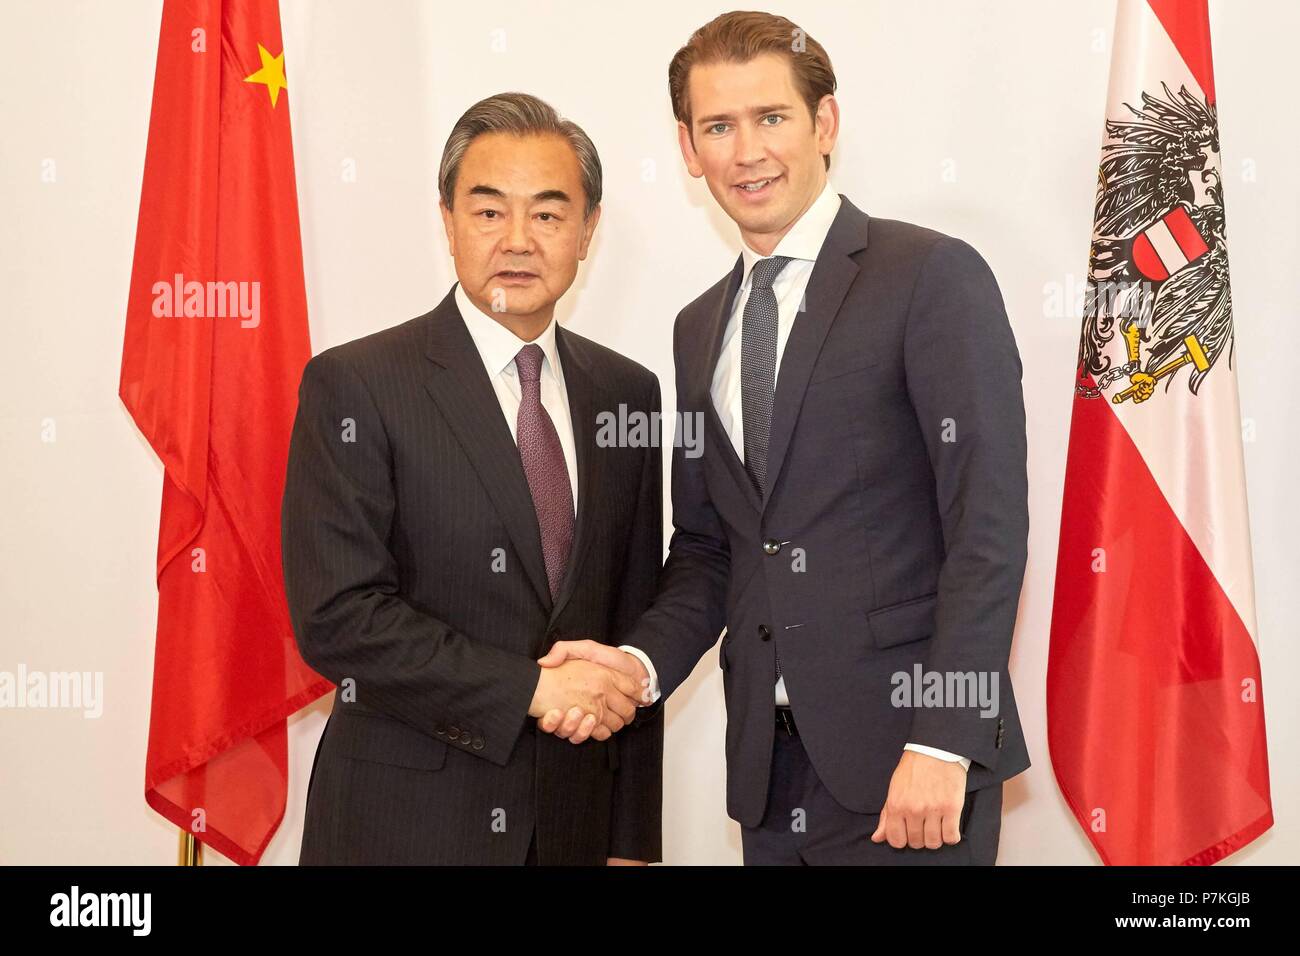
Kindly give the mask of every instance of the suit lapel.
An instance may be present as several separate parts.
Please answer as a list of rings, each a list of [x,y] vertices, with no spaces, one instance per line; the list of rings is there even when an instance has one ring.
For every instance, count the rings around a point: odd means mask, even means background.
[[[805,292],[806,310],[797,313],[783,353],[778,374],[768,449],[768,468],[766,489],[763,501],[765,506],[779,478],[811,374],[826,338],[845,296],[859,269],[850,256],[867,246],[867,217],[841,195],[841,205],[818,255]]]
[[[424,383],[475,468],[506,527],[523,567],[544,607],[552,606],[535,508],[518,451],[481,358],[455,303],[454,288],[431,314],[426,353],[432,364]]]
[[[574,438],[578,479],[577,514],[573,541],[565,573],[550,616],[550,623],[554,623],[572,595],[580,577],[581,565],[593,535],[593,528],[601,507],[605,457],[595,445],[595,427],[597,390],[584,356],[564,328],[556,326],[557,346],[564,377]]]
[[[721,455],[729,472],[749,504],[756,510],[761,510],[761,500],[717,412],[712,393],[712,380],[721,352],[722,342],[744,271],[743,256],[738,256],[730,276],[711,312],[708,327],[708,359],[703,368],[703,380],[698,384],[707,407],[706,419],[713,434],[711,440],[722,449]]]

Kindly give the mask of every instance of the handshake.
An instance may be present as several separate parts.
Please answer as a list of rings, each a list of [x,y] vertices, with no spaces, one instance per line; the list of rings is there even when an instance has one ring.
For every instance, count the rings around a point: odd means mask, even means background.
[[[543,668],[528,711],[529,716],[537,718],[539,728],[576,744],[589,739],[606,740],[635,718],[636,707],[650,704],[650,676],[638,658],[615,647],[589,640],[557,642],[538,662]]]

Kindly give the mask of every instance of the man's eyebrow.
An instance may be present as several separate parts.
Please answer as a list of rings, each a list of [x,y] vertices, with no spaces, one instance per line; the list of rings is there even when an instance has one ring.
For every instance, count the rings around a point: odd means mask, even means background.
[[[505,199],[505,194],[497,188],[482,184],[477,184],[468,190],[468,195],[481,195],[501,199]]]
[[[540,191],[532,197],[535,202],[553,201],[572,203],[570,196],[562,190],[553,188]],[[477,184],[468,190],[469,195],[480,195],[503,200],[507,197],[501,189],[484,184]]]
[[[793,106],[786,104],[777,104],[773,105],[763,105],[754,107],[748,111],[750,115],[759,116],[778,111],[791,111]],[[702,117],[696,120],[696,125],[705,125],[721,121],[730,121],[735,118],[735,114],[729,113],[720,113]]]

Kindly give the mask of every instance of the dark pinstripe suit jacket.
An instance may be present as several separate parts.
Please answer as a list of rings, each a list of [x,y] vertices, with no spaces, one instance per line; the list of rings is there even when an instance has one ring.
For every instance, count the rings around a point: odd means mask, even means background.
[[[519,455],[477,350],[450,292],[431,313],[326,351],[310,360],[302,377],[282,511],[284,577],[295,635],[305,661],[340,687],[312,769],[300,863],[522,864],[535,827],[541,864],[603,864],[607,856],[660,860],[662,720],[642,720],[609,740],[575,745],[537,731],[527,712],[540,673],[536,659],[561,637],[617,642],[653,597],[662,554],[661,456],[658,447],[597,447],[595,418],[600,411],[660,409],[659,381],[645,367],[560,327],[556,333],[572,416],[578,467],[578,512],[568,574],[554,603],[549,594],[535,513]]]
[[[821,781],[842,806],[863,814],[879,813],[904,746],[909,740],[971,758],[967,791],[998,784],[1030,766],[1007,667],[1027,554],[1026,431],[1018,351],[995,278],[980,254],[961,240],[907,222],[870,217],[843,198],[818,257],[779,368],[771,425],[766,494],[758,495],[716,412],[709,390],[743,264],[682,310],[674,327],[678,409],[706,421],[704,455],[692,459],[674,449],[672,488],[674,533],[655,604],[624,642],[648,653],[666,699],[727,627],[720,654],[728,718],[726,741],[728,813],[744,825],[758,826],[766,809],[774,730],[774,688],[777,653],[804,746]],[[983,682],[997,708],[970,705],[979,694],[924,707],[895,697],[895,675],[915,676],[915,669]],[[641,711],[638,720],[657,715],[658,705]]]

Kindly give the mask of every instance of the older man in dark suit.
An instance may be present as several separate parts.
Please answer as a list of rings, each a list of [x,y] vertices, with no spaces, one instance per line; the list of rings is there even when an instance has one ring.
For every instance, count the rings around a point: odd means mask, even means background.
[[[587,135],[534,96],[504,93],[476,104],[458,121],[446,145],[439,179],[442,213],[459,281],[435,309],[415,320],[322,352],[304,370],[283,505],[284,576],[294,629],[304,659],[339,687],[313,766],[300,861],[305,864],[609,864],[651,862],[660,858],[662,720],[631,721],[639,688],[623,674],[583,660],[543,670],[536,660],[564,633],[615,641],[652,600],[662,552],[661,458],[657,447],[603,447],[595,441],[597,416],[621,406],[648,415],[659,412],[659,382],[646,368],[556,325],[553,306],[571,285],[600,216],[601,164]],[[572,704],[591,714],[595,741],[579,747],[538,732],[532,717]]]

